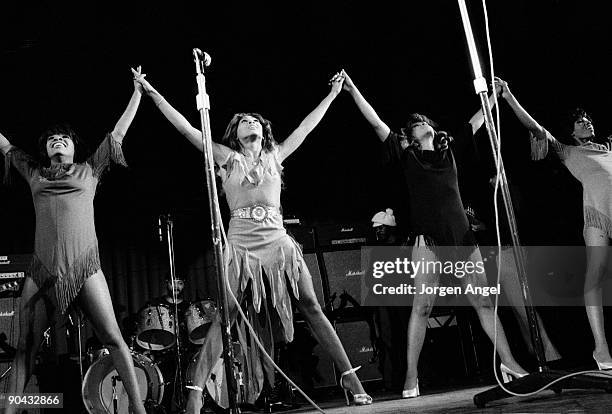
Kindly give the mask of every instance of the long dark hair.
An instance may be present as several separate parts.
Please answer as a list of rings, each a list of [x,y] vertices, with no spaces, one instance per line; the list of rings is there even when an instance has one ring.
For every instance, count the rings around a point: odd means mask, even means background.
[[[74,143],[75,153],[75,161],[77,154],[82,154],[82,143],[78,135],[70,125],[66,123],[60,123],[52,126],[43,131],[38,140],[38,154],[41,164],[48,166],[50,163],[46,145],[49,136],[56,135],[68,135]]]
[[[560,142],[565,144],[575,146],[579,144],[573,139],[572,133],[574,129],[575,122],[583,118],[585,118],[592,123],[592,119],[585,109],[578,107],[566,111],[562,120],[563,135],[561,135]]]
[[[221,140],[221,143],[229,147],[233,150],[239,152],[242,150],[241,144],[237,137],[237,129],[238,125],[243,118],[247,116],[250,116],[257,119],[262,126],[263,134],[262,149],[267,152],[272,152],[278,144],[273,137],[271,123],[258,113],[236,113],[231,119]]]
[[[421,149],[420,143],[416,140],[412,134],[413,127],[418,123],[424,122],[430,125],[434,130],[434,140],[433,144],[436,151],[443,151],[449,148],[448,146],[452,139],[445,131],[438,131],[439,127],[437,123],[425,115],[417,113],[413,113],[408,116],[405,128],[401,128],[401,132],[408,142],[408,146],[414,149]]]

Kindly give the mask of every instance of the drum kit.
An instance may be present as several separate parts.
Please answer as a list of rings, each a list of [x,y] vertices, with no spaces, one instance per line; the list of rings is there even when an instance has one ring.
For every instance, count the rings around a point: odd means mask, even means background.
[[[196,367],[197,353],[203,343],[211,323],[216,316],[217,306],[212,300],[203,300],[188,304],[180,318],[175,318],[175,306],[168,304],[147,304],[137,313],[135,334],[130,346],[140,392],[151,412],[166,413],[177,411],[181,408],[187,391],[184,385],[191,385],[191,377]],[[85,375],[82,387],[83,400],[89,413],[113,414],[128,413],[128,395],[112,362],[112,357],[106,348],[88,350],[88,359],[90,366]],[[212,379],[206,388],[210,391],[218,389],[218,385]]]

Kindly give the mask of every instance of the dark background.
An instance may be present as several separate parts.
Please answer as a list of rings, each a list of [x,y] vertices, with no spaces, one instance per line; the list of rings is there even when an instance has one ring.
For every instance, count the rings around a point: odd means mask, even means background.
[[[328,92],[327,80],[339,69],[346,69],[385,122],[398,130],[409,112],[420,111],[448,125],[467,121],[480,106],[472,86],[472,76],[457,3],[445,0],[415,2],[380,1],[290,2],[126,2],[115,5],[109,2],[3,2],[0,18],[0,129],[14,144],[34,153],[36,138],[48,124],[67,121],[75,127],[92,151],[120,117],[132,92],[131,66],[142,65],[149,81],[198,128],[200,123],[195,106],[195,83],[191,49],[198,46],[213,57],[206,81],[212,105],[211,120],[213,136],[219,137],[234,112],[257,111],[272,121],[276,139],[282,141]],[[211,287],[201,273],[210,271],[211,259],[205,255],[209,232],[208,213],[201,154],[177,133],[146,97],[123,144],[130,169],[115,169],[106,176],[96,198],[96,221],[104,268],[116,301],[134,312],[146,297],[158,294],[166,271],[165,246],[157,243],[157,214],[174,213],[178,272],[190,275],[190,296],[209,296]],[[608,8],[601,2],[546,0],[489,1],[489,13],[496,72],[505,79],[525,107],[552,132],[562,135],[558,116],[579,104],[591,111],[597,131],[607,136],[611,129],[609,68],[611,39]],[[399,190],[394,178],[377,162],[380,143],[347,94],[341,94],[304,144],[285,164],[283,210],[308,222],[368,222],[374,213],[395,204]],[[581,244],[581,189],[555,162],[531,163],[526,132],[502,103],[502,145],[508,174],[521,201],[519,215],[521,236],[528,243]],[[32,252],[34,223],[32,201],[25,183],[18,180],[14,187],[0,189],[0,254]],[[479,161],[467,163],[465,197],[485,219],[490,218],[491,201],[486,182],[492,171],[487,135],[481,131],[476,137]],[[481,57],[486,62],[487,56],[481,1],[468,3]]]

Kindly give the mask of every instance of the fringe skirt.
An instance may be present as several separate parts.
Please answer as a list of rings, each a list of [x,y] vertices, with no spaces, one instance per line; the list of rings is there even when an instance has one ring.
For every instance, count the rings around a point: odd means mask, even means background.
[[[274,343],[282,341],[291,342],[294,334],[291,292],[299,300],[298,280],[304,277],[311,277],[303,258],[300,246],[285,231],[281,216],[272,216],[261,222],[256,222],[250,219],[232,218],[228,229],[228,243],[224,252],[224,264],[230,284],[237,289],[237,296],[246,310],[246,314],[258,337],[270,355],[274,358]],[[270,385],[274,385],[274,369],[268,362],[250,336],[248,328],[241,317],[237,319],[237,327],[243,362],[243,374],[246,381],[246,398],[249,403],[253,403],[262,391],[265,375]]]

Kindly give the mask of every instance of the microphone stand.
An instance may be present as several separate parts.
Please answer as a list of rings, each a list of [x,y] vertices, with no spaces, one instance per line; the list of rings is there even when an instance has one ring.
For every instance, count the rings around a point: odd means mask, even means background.
[[[200,114],[203,150],[211,224],[212,229],[212,239],[214,250],[215,265],[217,276],[216,280],[219,305],[219,314],[221,318],[221,328],[223,347],[223,357],[228,393],[229,410],[233,414],[237,414],[241,412],[238,406],[236,379],[233,363],[234,357],[230,330],[228,298],[225,282],[227,278],[223,263],[221,220],[216,185],[209,114],[210,106],[210,101],[206,92],[204,68],[210,65],[210,56],[195,47],[193,54],[196,70],[196,79],[198,88],[197,105]]]
[[[553,381],[569,374],[568,372],[550,370],[546,365],[544,349],[537,321],[537,317],[529,289],[527,277],[525,256],[519,239],[516,219],[503,163],[501,157],[497,157],[499,150],[499,143],[487,94],[487,83],[482,74],[467,8],[464,0],[458,0],[463,25],[474,75],[474,84],[475,92],[479,95],[486,128],[500,176],[500,185],[513,245],[513,253],[527,317],[532,342],[536,355],[539,371],[509,382],[503,387],[515,393],[525,393],[532,392],[541,388]],[[563,388],[598,389],[608,390],[612,389],[612,380],[599,377],[581,375],[568,378],[549,387],[559,395]],[[474,395],[474,404],[482,409],[488,402],[509,397],[510,395],[498,386],[488,390]]]
[[[177,405],[182,406],[184,402],[183,399],[183,395],[182,391],[176,392],[176,390],[183,390],[182,362],[181,359],[181,345],[180,318],[178,312],[178,308],[177,297],[175,292],[176,276],[174,249],[173,226],[173,221],[171,215],[169,214],[160,216],[159,222],[165,224],[168,252],[169,265],[172,291],[172,296],[174,312],[174,317],[173,317],[176,340],[176,360],[177,374],[175,378],[174,388],[175,392],[174,393]]]

